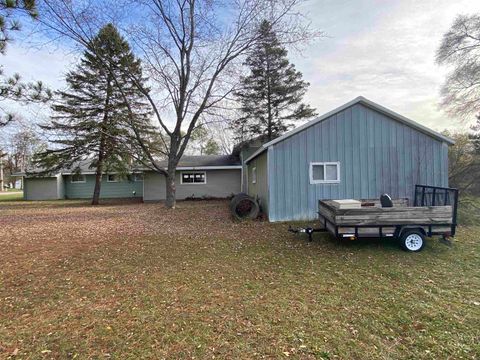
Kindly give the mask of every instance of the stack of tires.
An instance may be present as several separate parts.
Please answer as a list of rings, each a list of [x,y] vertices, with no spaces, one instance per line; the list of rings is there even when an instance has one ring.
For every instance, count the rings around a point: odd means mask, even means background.
[[[256,219],[259,215],[260,209],[258,202],[252,197],[247,194],[243,193],[239,193],[232,198],[230,205],[230,209],[233,217],[238,220]]]

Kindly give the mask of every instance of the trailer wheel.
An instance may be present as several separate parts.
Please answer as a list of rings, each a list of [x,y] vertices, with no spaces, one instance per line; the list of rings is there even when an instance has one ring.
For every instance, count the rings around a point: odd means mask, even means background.
[[[410,252],[418,252],[422,250],[425,244],[425,237],[423,233],[418,230],[408,230],[403,232],[400,239],[400,244],[403,250]]]

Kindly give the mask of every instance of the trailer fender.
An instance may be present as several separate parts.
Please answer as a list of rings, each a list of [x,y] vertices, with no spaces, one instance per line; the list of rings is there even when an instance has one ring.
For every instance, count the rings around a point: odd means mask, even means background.
[[[397,238],[401,238],[403,234],[407,231],[416,230],[423,234],[425,236],[427,236],[427,234],[423,227],[421,227],[414,225],[406,225],[408,226],[403,226],[397,229],[397,233],[395,237]]]

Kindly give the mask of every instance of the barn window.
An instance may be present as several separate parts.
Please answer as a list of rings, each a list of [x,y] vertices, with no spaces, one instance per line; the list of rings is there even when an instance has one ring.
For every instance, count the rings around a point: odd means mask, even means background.
[[[252,183],[255,184],[256,184],[257,178],[257,173],[256,169],[257,171],[256,167],[253,167],[252,170]]]
[[[182,172],[181,175],[181,184],[206,184],[206,172]]]
[[[340,183],[340,162],[310,162],[310,184],[329,183]]]
[[[71,183],[85,183],[86,181],[86,176],[82,174],[73,174],[71,177]]]

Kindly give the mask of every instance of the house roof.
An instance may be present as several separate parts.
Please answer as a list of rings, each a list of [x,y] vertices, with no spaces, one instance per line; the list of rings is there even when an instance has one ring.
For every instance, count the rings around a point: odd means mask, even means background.
[[[241,168],[241,164],[240,160],[238,156],[230,155],[204,155],[196,156],[184,155],[180,160],[177,166],[177,169],[203,169],[226,168]],[[157,162],[157,166],[164,168],[168,167],[167,166],[167,160],[164,160]]]
[[[435,131],[397,113],[361,96],[360,96],[344,104],[296,128],[289,131],[283,135],[271,141],[264,144],[246,160],[247,163],[262,153],[269,147],[286,139],[320,122],[325,120],[334,115],[356,104],[362,104],[370,108],[388,116],[427,135],[452,145],[456,142],[453,140]]]
[[[254,137],[236,144],[233,148],[232,151],[232,155],[237,156],[239,156],[243,149],[248,148],[253,149],[257,149],[263,144],[268,142],[268,138],[267,135],[261,135]]]
[[[241,163],[239,157],[231,155],[213,155],[191,156],[186,155],[182,157],[177,167],[178,170],[213,169],[241,168]],[[75,164],[71,168],[59,170],[57,174],[68,175],[74,173],[78,168],[82,174],[94,174],[95,170],[90,167],[92,161],[86,160]],[[167,163],[166,159],[161,161],[157,162],[157,166],[167,169]],[[42,172],[42,169],[37,168],[28,170],[27,173],[33,174]],[[138,172],[146,169],[142,167],[131,167],[131,172]],[[17,173],[11,175],[18,176],[24,176],[28,174],[24,173]],[[51,174],[50,174],[50,176],[56,176]]]

